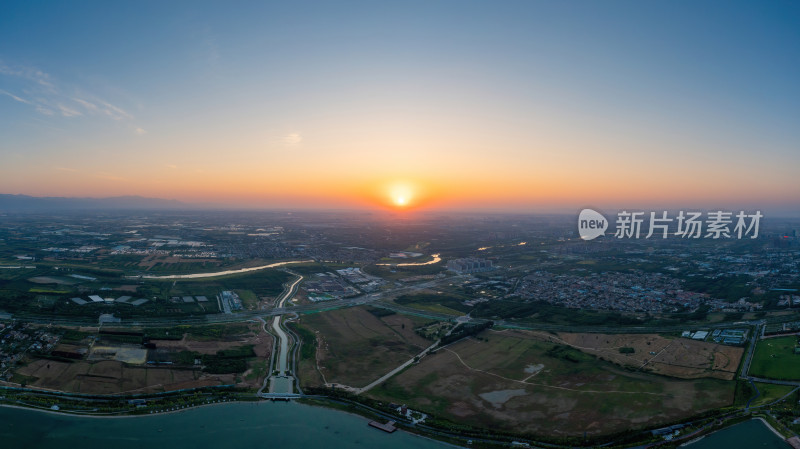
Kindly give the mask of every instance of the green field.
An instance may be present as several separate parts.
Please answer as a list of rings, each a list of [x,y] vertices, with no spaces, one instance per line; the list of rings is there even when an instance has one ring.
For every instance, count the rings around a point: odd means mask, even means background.
[[[769,404],[782,398],[792,392],[796,387],[792,386],[768,384],[755,382],[755,384],[759,391],[759,397],[753,400],[750,405],[751,407]]]
[[[760,340],[757,344],[749,372],[751,376],[783,380],[800,380],[800,354],[795,354],[794,349],[798,344],[798,336],[787,336]]]
[[[253,291],[244,289],[237,289],[236,292],[239,296],[242,301],[244,307],[248,310],[255,310],[258,306],[258,297]]]
[[[300,331],[304,341],[302,358],[317,363],[324,374],[327,382],[338,383],[360,388],[408,360],[430,344],[428,340],[416,334],[414,329],[426,321],[419,318],[396,314],[377,316],[361,306],[308,315],[303,315],[298,326],[294,325],[291,329],[304,329]],[[315,335],[319,335],[320,346],[314,348]],[[301,382],[309,383],[312,378],[301,378]],[[313,374],[314,369],[309,369],[305,372]]]
[[[458,316],[462,315],[470,311],[472,307],[463,305],[463,298],[450,295],[444,295],[425,293],[416,293],[418,294],[403,295],[396,299],[395,303],[422,310]]]

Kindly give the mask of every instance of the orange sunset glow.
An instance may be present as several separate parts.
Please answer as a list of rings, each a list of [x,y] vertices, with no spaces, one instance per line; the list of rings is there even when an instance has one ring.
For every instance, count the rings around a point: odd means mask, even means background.
[[[645,26],[630,31],[637,39],[621,39],[630,23],[619,18],[620,36],[593,28],[616,16],[580,25],[589,15],[564,19],[565,29],[526,11],[508,15],[473,4],[476,14],[456,20],[441,11],[422,24],[411,11],[398,11],[379,20],[322,21],[321,16],[302,23],[303,33],[211,14],[202,27],[167,18],[152,20],[158,46],[139,29],[123,26],[119,34],[56,49],[38,44],[34,28],[0,41],[28,44],[0,47],[0,152],[0,193],[82,197],[136,195],[233,208],[330,208],[423,211],[489,209],[537,212],[574,209],[589,204],[599,207],[745,207],[771,205],[792,211],[800,197],[795,168],[800,165],[797,128],[795,58],[781,55],[778,45],[764,45],[773,53],[750,50],[749,28],[716,38],[691,25],[674,34]],[[88,16],[63,25],[62,35],[101,32]],[[690,40],[676,49],[661,48],[670,58],[653,57],[648,46],[666,45],[667,36]],[[130,45],[148,57],[126,58],[114,46]],[[577,41],[568,29],[575,27],[592,38]],[[503,14],[502,20],[486,21],[484,15]],[[697,64],[718,53],[715,64]],[[779,39],[781,28],[769,29]],[[762,73],[752,67],[771,67]]]

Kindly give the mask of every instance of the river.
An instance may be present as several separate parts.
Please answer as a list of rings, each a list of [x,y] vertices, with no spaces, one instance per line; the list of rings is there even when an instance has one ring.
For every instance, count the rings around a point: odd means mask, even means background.
[[[400,267],[419,266],[430,265],[435,264],[441,261],[440,254],[432,254],[431,257],[433,258],[431,261],[414,263],[381,263],[375,265],[382,266],[395,266]]]
[[[156,280],[185,279],[197,279],[243,273],[293,264],[306,263],[315,262],[312,260],[305,260],[301,261],[291,261],[279,262],[260,266],[223,271],[204,273],[185,274],[173,275],[142,275],[141,279]],[[139,276],[128,276],[131,278],[139,278]]]
[[[82,417],[6,407],[0,407],[0,445],[5,448],[63,449],[68,448],[88,449],[167,448],[172,449],[305,448],[343,449],[352,447],[389,449],[412,448],[428,449],[453,447],[447,444],[399,431],[389,434],[367,426],[368,420],[359,416],[335,410],[292,402],[263,402],[259,403],[231,403],[194,408],[177,413],[116,418]]]

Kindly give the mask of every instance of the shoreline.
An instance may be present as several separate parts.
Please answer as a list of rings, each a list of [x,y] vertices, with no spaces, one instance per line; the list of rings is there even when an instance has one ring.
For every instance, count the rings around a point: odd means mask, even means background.
[[[91,414],[75,413],[68,411],[56,410],[41,408],[31,407],[19,405],[0,403],[0,407],[10,408],[40,412],[63,416],[68,416],[82,418],[117,419],[124,418],[136,418],[163,415],[186,412],[198,408],[219,405],[224,405],[234,403],[252,403],[259,404],[267,401],[228,401],[226,402],[217,402],[206,404],[201,404],[183,409],[141,414],[133,414],[128,412],[117,414]]]
[[[766,428],[778,437],[782,441],[786,442],[787,438],[775,429],[768,421],[761,417],[751,417],[750,419],[738,422],[730,425],[726,425],[709,433],[705,434],[686,442],[679,445],[678,447],[688,447],[708,437],[723,431],[727,430],[740,424],[755,420],[762,422]]]
[[[761,417],[753,417],[752,419],[758,420],[762,422],[766,427],[782,440],[786,442],[787,438],[775,429],[768,421]]]
[[[47,408],[39,408],[23,405],[0,403],[0,407],[37,412],[41,412],[53,415],[80,418],[105,419],[118,419],[150,417],[188,412],[205,407],[214,406],[221,406],[235,404],[250,404],[258,406],[274,401],[262,400],[253,401],[249,400],[230,400],[222,402],[204,403],[195,405],[182,409],[136,414],[129,412],[122,412],[118,414],[91,414],[75,413],[68,410],[54,410]],[[308,398],[312,401],[290,401],[302,406],[323,408],[333,411],[355,416],[366,423],[377,418],[369,415],[369,412],[361,413],[357,410],[350,410],[337,406],[338,402],[328,403],[326,398]],[[427,434],[423,431],[414,431],[403,428],[397,428],[405,433],[457,448],[466,447]],[[725,426],[710,433],[699,436],[681,444],[679,447],[685,447],[698,442],[706,437],[730,428],[736,424]],[[782,441],[787,441],[786,437],[776,430],[768,421],[761,417],[751,417],[750,420],[759,420],[775,435]],[[379,420],[384,418],[380,416]]]
[[[71,413],[63,411],[59,411],[9,404],[0,404],[0,407],[46,413],[57,416],[64,416],[80,418],[105,419],[117,419],[150,417],[188,412],[194,409],[213,406],[219,406],[235,404],[251,404],[257,406],[273,403],[272,401],[262,400],[260,401],[232,401],[207,404],[202,404],[184,409],[162,412],[141,414],[135,415],[131,414],[117,415],[92,415]],[[367,424],[371,421],[371,419],[358,413],[341,409],[336,407],[319,404],[313,404],[302,402],[296,402],[295,405],[325,409],[337,413],[341,413],[355,417]],[[447,441],[440,440],[420,433],[412,432],[398,427],[398,430],[406,434],[432,441],[455,448],[462,448],[463,446],[456,445]]]

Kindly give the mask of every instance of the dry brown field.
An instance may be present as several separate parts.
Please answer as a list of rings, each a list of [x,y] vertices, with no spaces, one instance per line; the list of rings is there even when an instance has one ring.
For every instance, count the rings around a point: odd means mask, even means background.
[[[716,379],[680,379],[628,370],[590,354],[560,343],[548,342],[539,335],[517,331],[483,332],[476,338],[466,339],[439,350],[366,394],[376,399],[407,404],[412,408],[457,422],[512,431],[571,436],[607,434],[628,429],[651,427],[692,416],[703,411],[732,404],[735,383]]]

